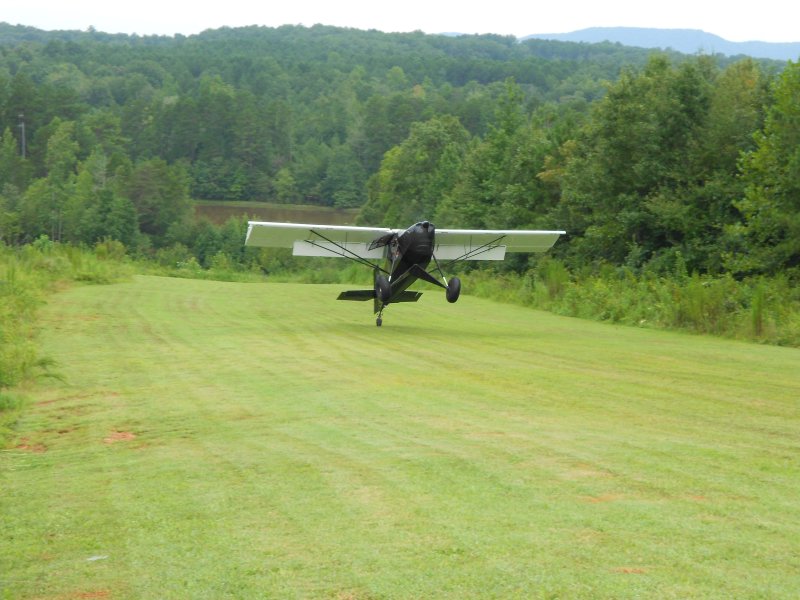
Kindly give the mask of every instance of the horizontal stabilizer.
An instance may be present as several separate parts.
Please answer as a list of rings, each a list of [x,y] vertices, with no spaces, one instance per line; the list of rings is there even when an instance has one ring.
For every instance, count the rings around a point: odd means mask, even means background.
[[[375,300],[375,290],[351,290],[342,292],[337,298],[338,300],[359,301]],[[405,290],[397,294],[392,296],[387,304],[401,302],[417,302],[423,293],[419,292]]]
[[[375,290],[351,290],[341,292],[337,299],[339,300],[360,301],[364,301],[371,300],[375,298]]]
[[[406,290],[397,295],[392,297],[390,301],[391,303],[402,302],[417,302],[421,296],[423,292],[418,292],[410,291]]]

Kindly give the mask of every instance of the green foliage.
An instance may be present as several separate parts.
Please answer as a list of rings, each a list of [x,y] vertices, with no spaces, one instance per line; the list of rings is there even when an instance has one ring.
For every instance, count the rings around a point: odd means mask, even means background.
[[[771,286],[798,266],[797,146],[797,65],[790,63],[773,83],[773,70],[763,62],[642,52],[611,45],[577,45],[487,36],[448,37],[300,27],[227,29],[182,39],[114,37],[95,33],[25,31],[26,43],[19,43],[18,29],[0,25],[6,39],[0,62],[0,240],[8,245],[30,243],[43,252],[42,237],[97,250],[94,257],[58,246],[40,268],[86,281],[107,281],[123,247],[154,269],[186,277],[269,278],[326,281],[360,278],[346,266],[294,258],[287,253],[243,247],[245,219],[233,219],[219,226],[194,217],[189,196],[234,200],[266,198],[279,202],[362,208],[359,223],[399,227],[425,217],[441,227],[556,228],[569,231],[546,261],[516,257],[476,276],[479,289],[496,287],[503,297],[584,316],[793,343],[796,326],[791,297]],[[22,156],[20,113],[26,121],[26,156]],[[769,274],[761,288],[746,277]],[[786,315],[776,308],[788,297]]]
[[[795,283],[796,273],[792,277],[758,278],[737,281],[729,274],[720,276],[680,274],[681,267],[673,274],[665,277],[648,271],[638,275],[629,269],[607,266],[598,273],[591,272],[571,274],[561,261],[546,258],[535,269],[523,275],[508,273],[500,275],[477,271],[469,274],[467,291],[485,297],[547,310],[563,315],[635,326],[679,330],[789,346],[800,346],[800,331],[797,326],[800,318],[800,294]]]
[[[187,218],[191,210],[188,176],[181,165],[170,166],[163,159],[153,159],[136,164],[131,171],[123,174],[119,183],[122,193],[135,207],[141,232],[153,238],[159,242],[163,242],[170,226]]]
[[[469,134],[454,117],[442,117],[413,125],[409,136],[403,143],[386,153],[380,170],[370,183],[369,198],[359,217],[360,222],[378,224],[395,227],[401,224],[414,222],[435,214],[439,202],[453,187],[469,142]]]
[[[735,222],[738,216],[733,204],[743,190],[734,168],[739,154],[751,147],[750,136],[760,122],[761,76],[750,60],[721,72],[704,58],[674,66],[662,57],[654,57],[643,71],[625,73],[600,103],[570,151],[561,179],[563,198],[560,214],[566,217],[565,227],[580,237],[570,251],[576,263],[601,259],[638,268],[649,262],[657,263],[679,248],[693,270],[713,272],[721,270],[720,239],[724,228]]]
[[[377,171],[384,153],[407,138],[412,123],[447,114],[458,117],[473,135],[485,132],[492,117],[497,83],[515,77],[530,98],[556,102],[565,97],[595,98],[601,93],[598,81],[615,77],[623,63],[642,63],[647,52],[601,44],[575,52],[571,45],[535,40],[522,43],[496,36],[464,36],[456,38],[418,34],[387,34],[329,27],[226,28],[187,38],[140,38],[136,36],[110,36],[93,32],[43,32],[0,24],[1,29],[0,80],[0,129],[19,133],[19,114],[24,114],[29,152],[23,168],[13,170],[18,188],[27,188],[31,174],[62,177],[99,144],[110,160],[113,173],[120,157],[136,163],[158,157],[170,164],[185,160],[194,198],[276,200],[275,178],[285,169],[296,179],[296,197],[339,206],[365,200],[363,182]],[[323,196],[319,181],[303,176],[311,172],[326,174],[329,166],[313,164],[321,154],[340,147],[347,148],[332,164]],[[20,148],[20,138],[6,134],[3,149]],[[0,188],[10,169],[0,158]],[[57,131],[62,124],[72,132]]]
[[[800,266],[800,63],[790,63],[776,83],[773,91],[774,101],[768,111],[763,133],[757,136],[757,148],[744,157],[742,171],[747,185],[744,196],[736,205],[744,217],[744,222],[735,224],[730,229],[733,248],[729,261],[730,267],[740,272],[778,273],[783,269]]]
[[[450,189],[444,191],[444,198],[437,208],[436,221],[452,227],[481,228],[544,228],[550,225],[548,216],[558,201],[558,189],[539,176],[546,168],[548,156],[552,156],[563,141],[564,130],[554,130],[549,122],[550,109],[541,109],[529,117],[525,114],[524,97],[520,88],[512,81],[506,81],[505,94],[498,101],[494,123],[484,138],[470,147]],[[568,116],[562,115],[566,128],[570,127]]]
[[[193,223],[189,198],[257,199],[363,209],[360,222],[398,226],[423,217],[441,226],[565,228],[571,237],[558,256],[575,269],[602,259],[619,266],[668,272],[678,251],[692,272],[719,274],[729,267],[738,273],[774,272],[793,263],[792,162],[777,150],[792,147],[792,108],[796,105],[790,66],[770,96],[770,71],[761,63],[652,53],[607,45],[578,45],[490,36],[448,37],[356,31],[317,26],[210,31],[190,39],[108,37],[100,34],[26,32],[28,43],[10,42],[0,62],[0,127],[0,235],[5,242],[24,243],[46,234],[54,240],[91,245],[110,236],[140,255],[179,243],[196,249],[198,263],[207,267],[220,248],[214,232]],[[244,254],[225,248],[233,265],[246,266]],[[20,113],[25,115],[27,152],[22,158]],[[7,40],[18,40],[17,29],[5,27]],[[754,138],[770,111],[763,137]],[[519,260],[511,269],[524,270],[528,264]]]

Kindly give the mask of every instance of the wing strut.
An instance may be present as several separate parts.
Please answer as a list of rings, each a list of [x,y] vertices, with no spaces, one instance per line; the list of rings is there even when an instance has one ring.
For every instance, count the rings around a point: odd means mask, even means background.
[[[443,281],[444,281],[444,284],[445,290],[448,283],[447,279],[438,260],[434,254],[432,257],[436,266],[436,268],[441,276]],[[452,263],[447,263],[450,264]],[[440,285],[442,284],[437,284]]]
[[[448,267],[460,261],[468,260],[483,253],[491,250],[500,245],[499,243],[507,236],[502,235],[497,238],[486,243],[476,248],[470,250],[458,257],[444,264],[444,267]],[[436,262],[437,267],[444,278],[441,266],[439,264],[434,255],[434,259]]]
[[[373,269],[379,270],[388,275],[390,273],[379,266],[360,256],[351,250],[332,240],[311,228],[310,232],[325,241],[333,245],[341,250],[343,254],[341,256],[363,265],[368,266]],[[328,250],[328,249],[315,242],[314,240],[305,240],[310,244],[317,247]]]

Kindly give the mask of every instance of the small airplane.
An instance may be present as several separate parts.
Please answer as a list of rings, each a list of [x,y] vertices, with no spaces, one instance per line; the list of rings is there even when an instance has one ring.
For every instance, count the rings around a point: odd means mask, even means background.
[[[346,258],[371,268],[374,273],[374,289],[344,291],[338,296],[338,300],[365,301],[373,300],[377,326],[381,327],[383,312],[389,304],[404,302],[416,302],[423,293],[407,290],[417,280],[426,281],[444,289],[447,301],[453,303],[459,299],[461,284],[459,277],[445,278],[444,269],[458,262],[468,260],[503,260],[507,252],[543,252],[551,248],[563,231],[438,229],[429,221],[418,222],[404,230],[384,228],[249,221],[245,246],[256,246],[293,248],[293,256],[313,256]],[[435,267],[432,271],[427,270],[432,260]],[[386,260],[382,268],[377,261]]]

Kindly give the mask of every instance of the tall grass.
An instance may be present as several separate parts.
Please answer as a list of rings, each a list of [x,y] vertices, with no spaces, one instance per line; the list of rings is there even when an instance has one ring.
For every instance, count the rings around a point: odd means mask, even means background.
[[[487,271],[470,272],[467,291],[482,296],[550,311],[557,314],[643,327],[679,330],[778,345],[800,346],[800,290],[789,273],[773,278],[758,277],[740,281],[727,274],[722,276],[674,274],[667,277],[649,273],[635,274],[628,269],[608,267],[591,274],[572,274],[557,260],[545,259],[533,270],[523,275],[509,274],[498,275]]]
[[[110,283],[129,273],[131,268],[124,264],[125,248],[115,242],[103,242],[91,250],[57,244],[44,237],[30,245],[15,249],[0,243],[0,448],[4,444],[6,435],[19,410],[24,404],[24,398],[15,388],[28,379],[43,374],[52,374],[53,362],[41,354],[37,342],[37,313],[50,293],[69,282]]]

